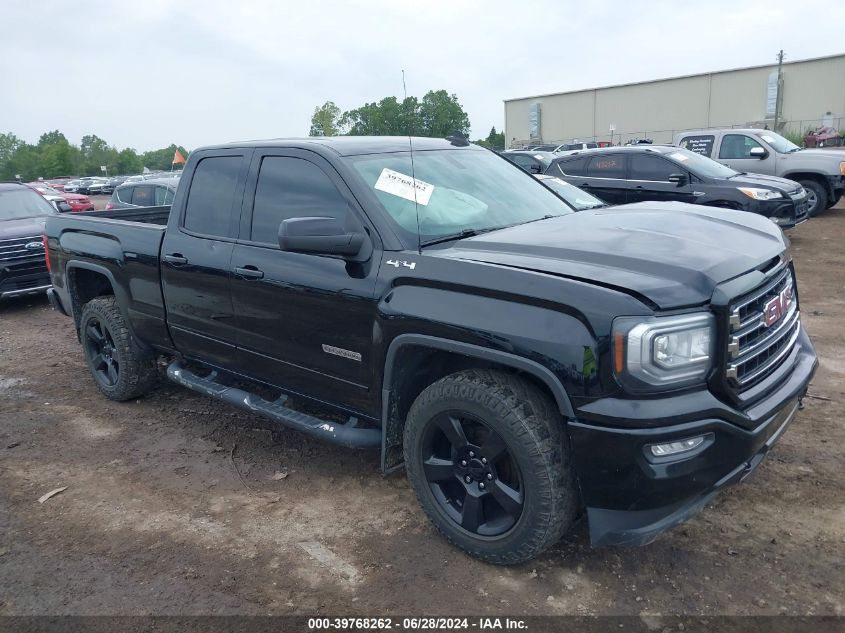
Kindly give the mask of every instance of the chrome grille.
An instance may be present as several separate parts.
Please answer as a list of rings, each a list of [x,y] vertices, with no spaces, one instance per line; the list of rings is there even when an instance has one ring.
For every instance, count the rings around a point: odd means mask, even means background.
[[[7,239],[0,240],[0,261],[5,263],[9,262],[13,263],[37,256],[44,257],[42,238],[40,234],[35,236]],[[27,248],[27,244],[36,244],[40,245],[36,248]]]
[[[773,373],[789,354],[797,339],[800,327],[800,317],[795,295],[793,274],[789,267],[785,266],[774,274],[773,278],[749,295],[733,303],[730,307],[726,376],[730,386],[740,392],[751,388]]]

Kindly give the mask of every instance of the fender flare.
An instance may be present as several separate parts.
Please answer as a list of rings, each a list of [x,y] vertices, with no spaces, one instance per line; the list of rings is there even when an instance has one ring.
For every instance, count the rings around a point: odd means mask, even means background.
[[[124,318],[128,330],[134,341],[142,347],[147,348],[148,346],[139,339],[135,334],[131,321],[128,317],[128,297],[123,287],[118,283],[113,274],[108,268],[98,264],[82,261],[70,261],[67,265],[64,272],[65,276],[65,286],[67,289],[70,300],[70,306],[72,312],[74,303],[71,289],[69,281],[70,271],[77,269],[82,269],[91,271],[102,275],[107,278],[111,286],[119,307],[124,314]]]

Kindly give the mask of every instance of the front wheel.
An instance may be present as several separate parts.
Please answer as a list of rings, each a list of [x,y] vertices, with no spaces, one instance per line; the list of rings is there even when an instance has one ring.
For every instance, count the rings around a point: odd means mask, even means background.
[[[807,206],[808,216],[813,217],[823,210],[827,208],[828,193],[825,187],[815,180],[803,180],[799,182],[807,192]]]
[[[551,399],[529,382],[505,372],[470,370],[447,376],[426,388],[411,407],[404,431],[405,462],[409,480],[424,510],[439,531],[452,543],[473,556],[494,564],[516,564],[531,559],[556,542],[571,527],[577,513],[578,499],[561,417]]]
[[[123,401],[139,397],[148,391],[158,378],[155,356],[142,348],[134,341],[113,296],[102,296],[89,301],[83,308],[80,323],[81,340],[86,361],[96,384],[103,394],[112,400]]]

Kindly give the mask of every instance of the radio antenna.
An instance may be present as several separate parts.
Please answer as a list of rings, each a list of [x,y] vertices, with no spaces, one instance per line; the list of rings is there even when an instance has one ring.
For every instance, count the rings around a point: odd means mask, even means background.
[[[421,236],[420,229],[419,206],[417,200],[417,185],[415,175],[414,157],[412,137],[413,127],[413,112],[408,117],[408,136],[410,156],[413,186],[414,199],[418,237],[418,254],[421,254]],[[403,109],[407,103],[407,92],[405,78],[405,72],[402,68],[402,80],[404,97],[403,104]]]

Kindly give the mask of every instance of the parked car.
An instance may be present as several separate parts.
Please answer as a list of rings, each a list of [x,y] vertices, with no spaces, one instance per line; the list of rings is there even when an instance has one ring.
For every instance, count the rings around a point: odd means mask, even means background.
[[[545,174],[536,174],[534,177],[549,188],[577,211],[601,208],[609,206],[608,204],[589,193],[557,177]]]
[[[529,173],[534,174],[543,174],[557,156],[552,152],[523,150],[504,150],[500,155]]]
[[[552,151],[557,152],[562,152],[578,150],[585,149],[590,149],[599,147],[599,144],[595,142],[583,143],[577,143],[573,142],[559,145],[555,147]]]
[[[110,183],[110,179],[104,178],[94,178],[86,187],[88,195],[100,195],[113,193],[114,188]]]
[[[39,181],[37,182],[28,183],[28,186],[44,196],[52,202],[58,202],[57,198],[60,198],[69,205],[70,209],[62,209],[55,205],[60,212],[68,211],[79,212],[92,210],[96,209],[90,199],[85,195],[69,193],[63,191],[59,191]]]
[[[646,201],[675,201],[747,211],[768,217],[782,228],[790,228],[808,218],[807,192],[798,184],[792,181],[765,175],[740,173],[701,155],[675,146],[636,145],[579,151],[557,158],[545,173],[559,177],[611,204],[619,204]]]
[[[106,210],[139,207],[168,206],[172,204],[178,183],[178,180],[171,178],[160,178],[137,182],[126,183],[116,188],[105,208]]]
[[[412,158],[405,137],[330,137],[233,143],[192,151],[172,206],[51,216],[45,229],[54,288],[47,293],[56,310],[72,316],[93,382],[111,400],[133,400],[155,386],[160,354],[169,357],[168,378],[183,386],[337,445],[378,450],[384,472],[405,466],[409,482],[433,524],[456,546],[491,563],[514,564],[537,555],[572,528],[583,507],[594,544],[643,544],[703,509],[720,490],[754,470],[797,413],[818,361],[800,319],[795,277],[783,232],[759,215],[670,202],[642,202],[631,208],[575,213],[561,198],[494,153],[455,139],[414,138]],[[307,413],[287,397],[309,402]]]
[[[49,273],[46,265],[42,234],[46,218],[57,214],[56,209],[40,194],[23,184],[1,182],[0,187],[0,299],[35,293],[43,293],[50,285]]]
[[[809,215],[812,216],[836,204],[845,192],[845,150],[831,149],[803,149],[773,131],[757,129],[732,129],[728,128],[682,132],[674,137],[674,144],[714,159],[736,170],[778,176],[799,182],[808,192]]]
[[[554,151],[558,144],[542,144],[538,145],[529,146],[528,149],[530,151]]]

